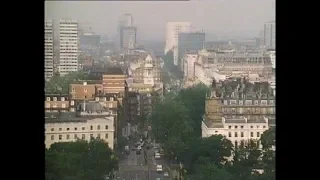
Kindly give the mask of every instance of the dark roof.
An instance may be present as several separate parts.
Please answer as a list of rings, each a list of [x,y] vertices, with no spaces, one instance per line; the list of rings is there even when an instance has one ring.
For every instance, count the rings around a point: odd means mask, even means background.
[[[106,70],[105,74],[114,75],[123,75],[124,73],[120,67],[108,67]]]

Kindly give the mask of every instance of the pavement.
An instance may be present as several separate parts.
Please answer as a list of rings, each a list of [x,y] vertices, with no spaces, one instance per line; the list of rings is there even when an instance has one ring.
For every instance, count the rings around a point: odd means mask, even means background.
[[[162,159],[163,158],[155,160],[154,155],[154,149],[150,148],[152,149],[143,149],[141,150],[141,154],[136,154],[136,151],[134,151],[130,150],[130,154],[125,154],[123,158],[120,159],[119,166],[119,170],[116,178],[122,180],[156,180],[157,178],[161,178],[161,180],[172,180],[173,178],[170,169],[166,160]],[[163,166],[163,172],[158,172],[156,171],[156,167],[158,164]],[[169,177],[164,177],[164,172],[168,172],[169,173]]]

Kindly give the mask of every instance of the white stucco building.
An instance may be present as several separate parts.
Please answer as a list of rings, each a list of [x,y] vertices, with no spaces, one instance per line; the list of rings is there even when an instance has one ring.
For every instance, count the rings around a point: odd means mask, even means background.
[[[188,79],[193,80],[195,76],[195,63],[197,60],[198,55],[196,54],[185,54],[183,58],[184,66],[184,71],[183,69],[185,79]]]
[[[166,38],[165,53],[165,55],[168,51],[173,50],[174,58],[174,65],[178,65],[178,33],[183,32],[191,32],[191,23],[189,22],[168,22],[166,25]]]
[[[212,82],[213,78],[214,79],[217,81],[222,81],[226,80],[226,75],[219,74],[219,73],[215,67],[206,67],[201,64],[197,63],[194,63],[194,71],[195,77],[194,75],[195,80],[204,84],[208,86],[210,86]]]
[[[264,118],[264,120],[259,121],[255,121],[247,120],[246,118],[236,119],[226,119],[222,116],[222,124],[218,125],[208,124],[208,122],[204,121],[202,121],[202,127],[201,125],[202,133],[202,137],[208,137],[214,135],[222,135],[229,139],[234,145],[240,145],[241,141],[247,141],[251,139],[255,139],[256,140],[260,139],[260,138],[264,131],[268,130],[270,125],[269,126],[269,122],[268,118]]]
[[[46,118],[45,127],[45,144],[48,149],[53,143],[60,142],[70,142],[75,141],[78,139],[89,140],[93,137],[95,138],[99,138],[105,141],[109,146],[112,150],[114,147],[114,116],[110,116],[102,118],[77,117],[65,119]]]
[[[51,20],[45,20],[44,30],[45,34],[44,39],[44,51],[45,55],[44,62],[45,60],[44,66],[45,64],[44,71],[44,75],[46,80],[50,79],[53,75],[53,63],[54,45],[54,34],[53,21]]]
[[[59,68],[59,72],[61,76],[63,76],[71,72],[75,72],[78,71],[78,47],[79,43],[78,36],[78,22],[74,20],[60,20],[60,28],[59,26],[60,32],[60,51]]]

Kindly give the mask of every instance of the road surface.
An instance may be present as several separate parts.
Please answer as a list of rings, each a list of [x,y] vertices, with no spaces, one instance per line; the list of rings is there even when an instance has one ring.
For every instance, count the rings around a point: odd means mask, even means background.
[[[172,176],[171,175],[167,164],[165,160],[161,159],[157,160],[154,157],[154,150],[152,149],[147,150],[142,149],[141,154],[137,156],[136,151],[131,150],[130,153],[120,160],[119,165],[119,169],[118,176],[120,180],[156,180],[157,178],[161,178],[161,180],[172,180]],[[156,169],[156,165],[158,164],[163,165],[163,172],[157,172]],[[164,177],[164,172],[168,172],[169,173],[169,177]]]

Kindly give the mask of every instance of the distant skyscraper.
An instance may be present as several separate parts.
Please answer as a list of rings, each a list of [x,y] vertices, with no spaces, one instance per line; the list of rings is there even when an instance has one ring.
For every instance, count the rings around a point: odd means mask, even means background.
[[[200,50],[204,48],[205,37],[205,33],[203,32],[192,32],[188,33],[180,32],[182,33],[178,33],[178,63],[182,71],[183,71],[184,67],[183,68],[184,63],[182,63],[181,58],[183,58],[184,53],[189,52],[195,53]]]
[[[275,21],[271,21],[264,24],[264,43],[266,48],[275,48]]]
[[[44,42],[45,58],[45,69],[44,67],[45,75],[45,79],[50,79],[53,75],[53,63],[54,47],[54,43],[53,21],[51,20],[45,20],[44,30],[45,32]]]
[[[122,26],[129,27],[133,26],[133,18],[132,14],[128,13],[125,14],[120,17],[119,25]]]
[[[60,23],[60,51],[59,68],[59,72],[61,76],[63,76],[71,72],[75,72],[78,71],[78,47],[79,43],[78,36],[78,22],[73,20],[61,20]]]
[[[173,50],[174,58],[174,65],[178,65],[178,33],[181,32],[190,32],[191,30],[191,23],[189,22],[168,22],[166,26],[166,38],[165,55],[168,51]]]
[[[134,49],[136,44],[137,28],[138,27],[134,27],[132,14],[128,13],[124,14],[120,17],[120,18],[118,26],[118,38],[119,46],[120,50],[123,50]]]
[[[137,28],[135,27],[120,27],[120,48],[125,49],[133,49],[135,48],[136,40]]]

